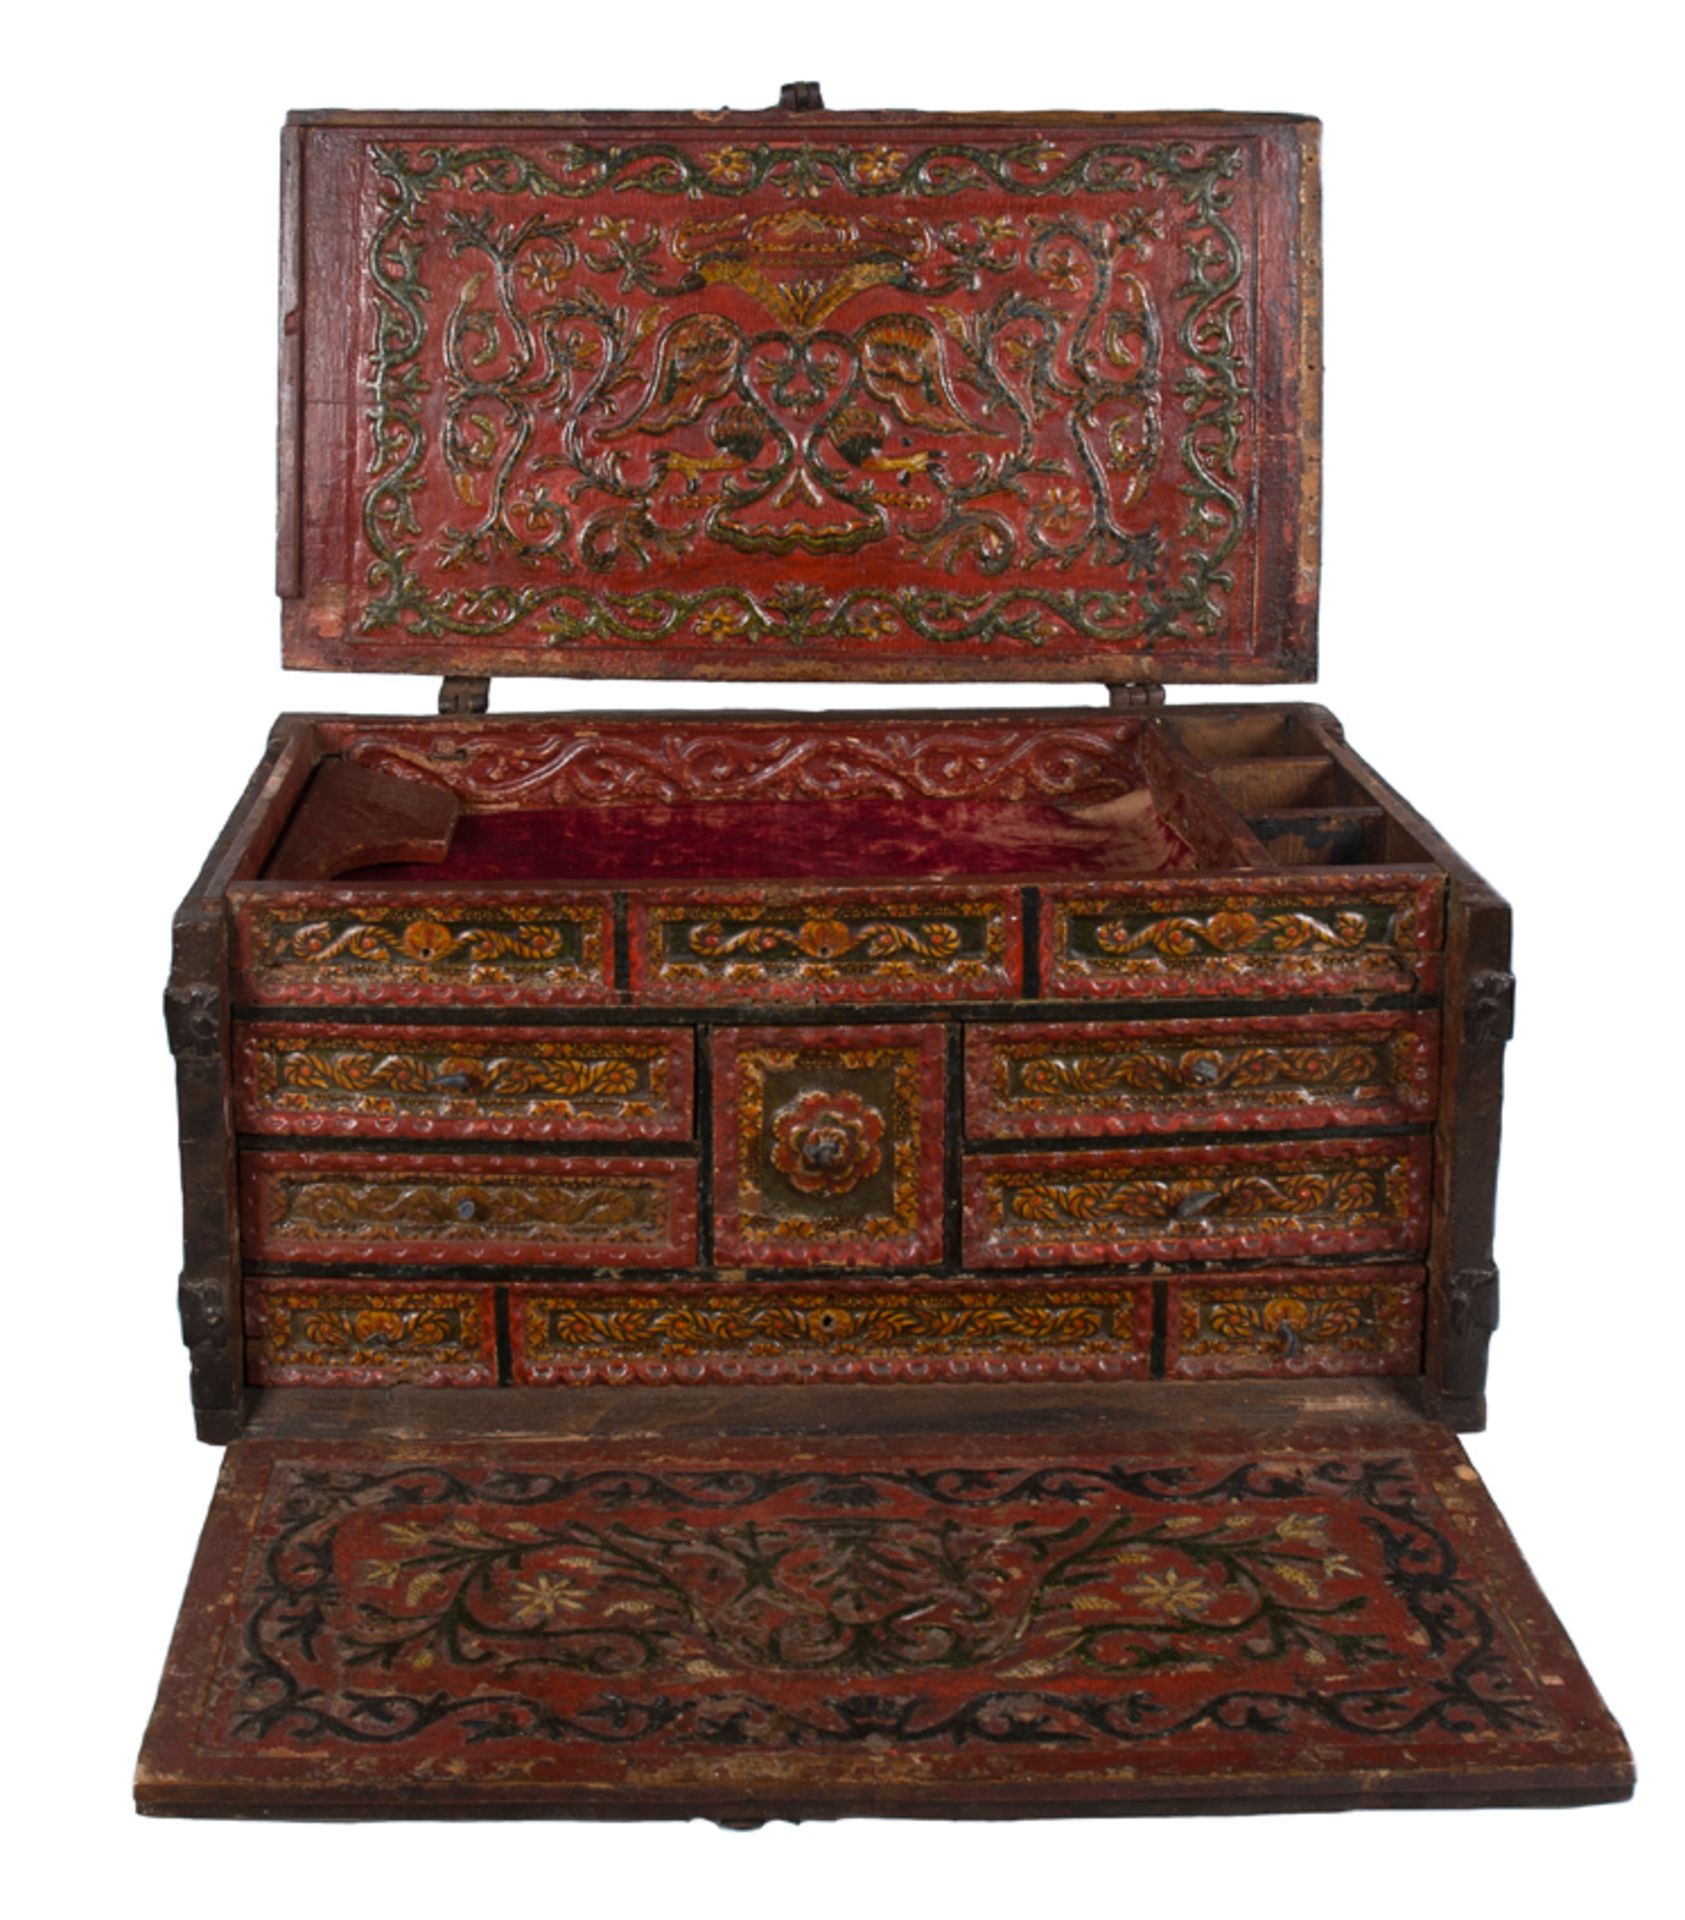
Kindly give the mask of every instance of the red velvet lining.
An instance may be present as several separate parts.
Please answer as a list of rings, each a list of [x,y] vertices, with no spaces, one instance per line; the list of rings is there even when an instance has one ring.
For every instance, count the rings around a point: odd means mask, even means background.
[[[1037,870],[1079,875],[1153,871],[1177,863],[1182,849],[1161,829],[1145,834],[1079,821],[1055,805],[999,801],[900,799],[632,807],[585,807],[465,814],[443,863],[371,866],[344,877],[388,881],[517,881],[762,880],[853,877],[948,878]]]

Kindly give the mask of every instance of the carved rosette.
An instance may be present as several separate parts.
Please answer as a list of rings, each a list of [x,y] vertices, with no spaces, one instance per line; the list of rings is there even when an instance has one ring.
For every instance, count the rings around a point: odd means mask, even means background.
[[[940,1029],[737,1029],[716,1039],[716,1253],[722,1260],[771,1265],[922,1264],[941,1254],[945,1035]]]
[[[884,1114],[849,1091],[816,1089],[791,1101],[771,1119],[770,1165],[803,1194],[847,1195],[883,1167]]]

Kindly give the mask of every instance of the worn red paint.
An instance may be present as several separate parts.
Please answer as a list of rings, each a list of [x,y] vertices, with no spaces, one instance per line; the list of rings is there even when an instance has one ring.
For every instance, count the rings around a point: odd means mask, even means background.
[[[242,1237],[255,1258],[335,1263],[512,1265],[565,1264],[666,1266],[692,1264],[696,1245],[695,1163],[677,1159],[500,1154],[430,1154],[302,1149],[248,1152],[242,1156]]]

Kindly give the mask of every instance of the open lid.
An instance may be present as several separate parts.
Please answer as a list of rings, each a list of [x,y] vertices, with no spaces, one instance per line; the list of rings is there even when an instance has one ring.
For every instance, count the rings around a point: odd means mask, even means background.
[[[827,113],[799,87],[773,112],[639,115],[294,114],[284,136],[279,568],[288,666],[345,670],[651,677],[1274,681],[1315,678],[1318,445],[1317,122],[1299,118],[1209,114],[980,116]]]

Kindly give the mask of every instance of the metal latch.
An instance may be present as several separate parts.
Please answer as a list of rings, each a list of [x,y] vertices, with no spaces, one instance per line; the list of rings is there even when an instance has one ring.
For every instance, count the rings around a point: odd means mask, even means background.
[[[784,84],[781,88],[778,109],[789,112],[810,112],[823,110],[824,106],[820,84],[816,81],[803,81]]]
[[[1464,1008],[1464,1033],[1467,1040],[1476,1043],[1505,1043],[1513,1037],[1516,980],[1512,972],[1499,969],[1476,970],[1468,984]]]
[[[486,714],[489,704],[490,676],[447,675],[442,680],[438,702],[438,713],[446,715],[467,715]]]

